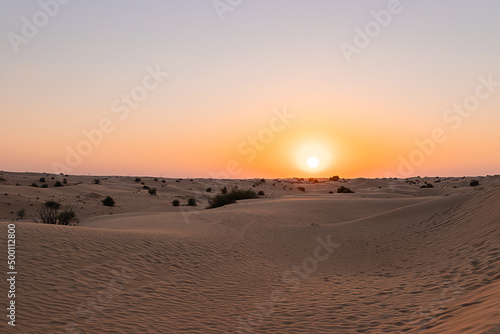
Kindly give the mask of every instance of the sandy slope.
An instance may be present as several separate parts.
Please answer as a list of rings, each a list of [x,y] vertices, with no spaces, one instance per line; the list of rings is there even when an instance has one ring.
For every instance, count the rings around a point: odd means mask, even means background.
[[[0,219],[11,220],[18,208],[26,207],[28,220],[17,221],[18,255],[17,328],[13,330],[2,323],[2,332],[37,333],[491,333],[500,332],[500,202],[500,177],[479,178],[480,187],[468,187],[471,178],[442,178],[433,189],[420,189],[423,179],[401,180],[354,180],[303,185],[268,180],[254,188],[265,191],[267,197],[211,210],[204,210],[206,200],[223,186],[251,187],[256,181],[167,180],[144,178],[145,184],[158,187],[158,196],[151,196],[130,178],[109,178],[98,185],[91,185],[92,177],[68,177],[68,187],[43,189],[26,187],[41,175],[6,173],[4,185],[0,183]],[[39,225],[29,222],[39,204],[50,198],[77,207],[80,224],[75,227]],[[172,207],[170,201],[177,198],[184,203],[189,196],[197,197],[199,207]],[[117,207],[110,209],[99,204],[105,194],[117,199]],[[340,185],[348,185],[356,194],[330,194]],[[6,223],[0,223],[2,246],[1,252],[5,254]],[[297,185],[306,187],[306,193],[297,190]],[[0,287],[5,292],[7,285],[3,281]],[[212,194],[205,191],[206,187],[213,187]]]

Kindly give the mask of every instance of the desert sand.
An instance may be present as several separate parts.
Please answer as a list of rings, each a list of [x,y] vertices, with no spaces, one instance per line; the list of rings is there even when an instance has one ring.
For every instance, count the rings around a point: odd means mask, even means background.
[[[157,195],[152,197],[134,177],[69,176],[2,172],[0,184],[0,232],[2,263],[7,256],[7,225],[16,224],[17,275],[16,288],[16,327],[8,326],[5,308],[0,332],[5,333],[462,333],[500,333],[500,176],[393,179],[356,179],[303,184],[290,180],[232,180],[141,178],[145,185],[157,188]],[[76,207],[78,226],[34,224],[37,209],[48,199]],[[264,191],[265,196],[210,210],[205,209],[209,200],[224,187]],[[104,207],[100,201],[109,195],[115,199],[116,207]],[[49,188],[30,187],[41,177],[46,177]],[[1,291],[4,301],[8,288],[7,281],[2,278]],[[341,185],[351,188],[355,193],[335,193]],[[189,197],[196,197],[198,207],[185,206]],[[24,207],[27,216],[18,220],[16,212]],[[54,187],[54,182],[64,180],[68,182],[62,187]],[[425,182],[433,184],[434,188],[419,188]],[[470,187],[470,180],[479,180],[479,186]],[[182,203],[177,208],[171,204],[176,198]],[[98,177],[100,184],[91,183]]]

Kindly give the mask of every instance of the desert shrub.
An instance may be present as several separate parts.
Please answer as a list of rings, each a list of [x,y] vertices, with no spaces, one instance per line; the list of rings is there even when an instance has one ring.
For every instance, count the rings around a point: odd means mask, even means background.
[[[174,205],[172,206],[179,206],[180,204],[179,200],[173,200],[172,204]]]
[[[221,190],[222,195],[223,194],[227,194],[227,187],[223,187]]]
[[[306,190],[305,187],[301,187],[303,186],[297,188],[299,189],[299,190],[303,192],[307,191]]]
[[[76,215],[75,210],[71,207],[66,207],[63,212],[58,213],[56,217],[57,219],[58,224],[63,225],[69,225],[72,221],[76,220]]]
[[[194,198],[189,198],[188,200],[188,204],[186,205],[191,206],[197,206],[196,199]]]
[[[266,180],[265,179],[261,179],[260,182],[261,184],[266,183]]]
[[[92,182],[92,183],[97,185],[100,184],[101,180],[99,179],[94,179]]]
[[[166,183],[166,181],[164,180],[160,181],[163,183]]]
[[[219,194],[217,195],[209,201],[209,205],[208,208],[215,208],[234,203],[237,201],[232,198],[227,195],[229,194]]]
[[[39,182],[45,183],[46,182],[46,178],[44,177],[40,177]]]
[[[472,187],[477,186],[479,186],[479,181],[475,180],[471,180],[469,185]]]
[[[115,204],[115,202],[113,198],[109,196],[106,196],[106,197],[102,202],[104,206],[108,206],[113,207]]]
[[[144,184],[143,189],[148,190],[152,189],[148,186],[146,185],[145,185]]]
[[[41,188],[48,188],[48,185],[45,183],[41,185]]]
[[[432,184],[425,182],[425,184],[419,187],[422,188],[434,188],[434,186]]]
[[[148,193],[153,196],[153,195],[157,195],[157,190],[156,188],[152,188],[148,190]]]
[[[43,224],[57,224],[57,209],[56,209],[52,207],[42,206],[42,207],[37,213],[37,217],[35,220],[35,222]]]
[[[339,176],[335,175],[335,176],[329,178],[329,181],[333,181],[335,182],[340,180]]]
[[[76,221],[76,215],[75,210],[71,207],[66,207],[62,212],[58,212],[60,204],[54,201],[47,201],[38,212],[37,219],[36,217],[35,222],[44,224],[48,224],[69,225],[71,222]]]
[[[54,185],[56,187],[63,187],[63,185],[60,181],[56,181]]]
[[[155,179],[153,180],[157,182],[158,180],[158,178],[153,178]]]
[[[179,179],[175,181],[178,183],[180,183],[182,181]]]
[[[38,187],[38,184],[35,182],[34,181],[31,185],[31,187]]]
[[[207,188],[206,191],[207,192],[209,193],[212,192],[212,188]]]
[[[260,196],[264,196],[265,194],[265,192],[261,190],[261,191],[258,192],[259,197]]]
[[[67,182],[68,182],[66,178],[63,179],[63,184],[67,184]]]
[[[329,191],[329,194],[334,194],[334,192],[333,191]]]
[[[52,200],[48,200],[50,201],[46,201],[44,205],[45,207],[50,208],[57,210],[60,208],[60,203],[57,202]]]
[[[337,193],[354,193],[354,191],[353,191],[349,188],[342,186],[337,189]]]
[[[0,177],[0,182],[6,182],[6,179],[4,177]]]
[[[245,190],[239,190],[235,188],[235,189],[228,194],[236,200],[246,199],[250,199],[257,198],[257,194],[252,190],[251,189]]]
[[[52,180],[56,179],[54,178],[56,177],[51,177]]]
[[[37,215],[37,219],[35,219],[35,222],[45,224],[57,224],[58,220],[57,221],[58,209],[60,208],[60,204],[59,203],[52,200],[45,202],[40,210],[38,210]]]
[[[24,209],[22,209],[17,212],[17,216],[20,218],[18,219],[22,219],[26,214],[26,210]]]
[[[141,178],[137,177],[135,178],[135,182],[139,183],[140,181],[141,183]]]
[[[230,192],[225,194],[223,193],[217,195],[210,200],[209,208],[213,208],[220,207],[225,205],[234,203],[238,200],[258,198],[257,193],[251,189],[247,190],[242,190],[234,189]]]

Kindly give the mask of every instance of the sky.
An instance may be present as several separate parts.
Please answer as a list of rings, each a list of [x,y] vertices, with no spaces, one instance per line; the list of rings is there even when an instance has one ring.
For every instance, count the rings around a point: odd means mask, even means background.
[[[449,176],[499,174],[500,168],[500,69],[498,63],[500,56],[500,2],[492,0],[468,1],[463,0],[339,1],[315,0],[224,0],[156,1],[0,0],[0,170],[103,175],[143,175],[172,177],[265,178],[284,177],[378,177]]]

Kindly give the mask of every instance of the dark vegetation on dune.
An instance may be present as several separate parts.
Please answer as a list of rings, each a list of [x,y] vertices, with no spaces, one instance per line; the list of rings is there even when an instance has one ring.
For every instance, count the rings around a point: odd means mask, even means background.
[[[233,189],[228,193],[226,188],[226,193],[222,192],[210,200],[207,209],[215,208],[234,203],[238,200],[249,199],[253,199],[258,198],[257,193],[251,189],[245,190]]]
[[[26,215],[26,210],[24,209],[20,209],[17,213],[18,218],[21,219]]]
[[[341,186],[337,189],[337,193],[354,193],[354,191],[353,191],[349,188],[342,186]]]
[[[113,198],[109,196],[105,196],[107,197],[103,200],[102,201],[103,205],[106,206],[113,207],[115,204],[115,202]]]
[[[37,215],[35,222],[44,224],[67,225],[76,224],[78,222],[74,208],[69,206],[64,208],[63,211],[59,211],[60,207],[61,207],[60,203],[51,200],[46,202],[42,205],[41,209],[38,210]],[[18,214],[20,218],[24,217],[25,211],[21,210]]]
[[[197,202],[195,198],[188,198],[187,204],[186,204],[182,206],[198,206]],[[172,204],[174,207],[181,206],[181,204],[179,200],[176,199],[172,201]]]

